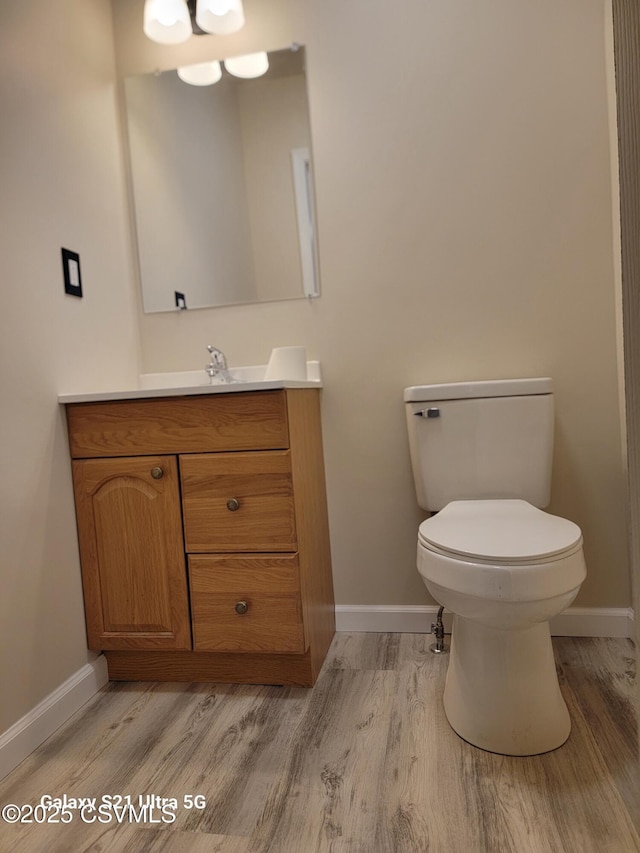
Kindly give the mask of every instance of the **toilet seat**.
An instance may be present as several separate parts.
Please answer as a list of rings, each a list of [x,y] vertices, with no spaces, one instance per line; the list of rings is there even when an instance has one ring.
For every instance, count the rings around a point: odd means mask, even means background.
[[[582,547],[581,529],[571,521],[547,513],[522,500],[502,500],[453,501],[434,516],[423,522],[419,528],[419,542],[423,547],[450,557],[473,562],[510,565],[544,563],[564,558]]]
[[[478,598],[500,601],[522,602],[546,599],[566,593],[578,587],[585,578],[581,529],[571,522],[548,514],[521,500],[453,501],[439,513],[420,524],[418,542],[418,569],[426,583]]]

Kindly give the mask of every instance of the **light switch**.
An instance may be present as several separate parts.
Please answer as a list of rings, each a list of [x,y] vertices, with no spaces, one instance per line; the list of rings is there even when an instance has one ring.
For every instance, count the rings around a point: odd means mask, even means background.
[[[64,248],[61,249],[62,256],[65,293],[79,297],[83,297],[81,279],[79,254]]]

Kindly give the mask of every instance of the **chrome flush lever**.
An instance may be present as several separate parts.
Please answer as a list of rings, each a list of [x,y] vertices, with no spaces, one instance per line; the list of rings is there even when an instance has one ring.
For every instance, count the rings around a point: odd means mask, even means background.
[[[430,418],[440,418],[440,408],[427,408],[429,409],[420,410],[414,413],[415,416]]]

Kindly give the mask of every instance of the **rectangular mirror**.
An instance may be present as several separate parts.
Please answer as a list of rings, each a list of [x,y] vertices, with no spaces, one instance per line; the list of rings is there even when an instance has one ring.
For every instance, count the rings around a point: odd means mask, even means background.
[[[224,71],[215,85],[199,86],[184,83],[173,70],[127,78],[124,83],[139,265],[145,313],[287,299],[319,295],[308,100],[303,47],[294,47],[269,53],[269,70],[261,77],[243,80]]]

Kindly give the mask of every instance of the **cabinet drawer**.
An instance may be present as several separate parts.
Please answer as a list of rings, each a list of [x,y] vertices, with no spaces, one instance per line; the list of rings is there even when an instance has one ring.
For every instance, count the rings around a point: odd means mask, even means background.
[[[267,451],[251,453],[194,454],[180,457],[183,503],[183,514],[186,548],[187,552],[250,552],[295,551],[297,547],[290,456],[289,451]]]
[[[67,413],[71,454],[73,458],[181,453],[215,451],[257,450],[287,448],[289,444],[285,392],[277,390],[264,392],[242,392],[196,396],[72,404],[67,406]]]
[[[305,652],[305,643],[300,599],[297,555],[266,555],[201,555],[189,557],[190,587],[194,649],[198,651],[257,652]]]

